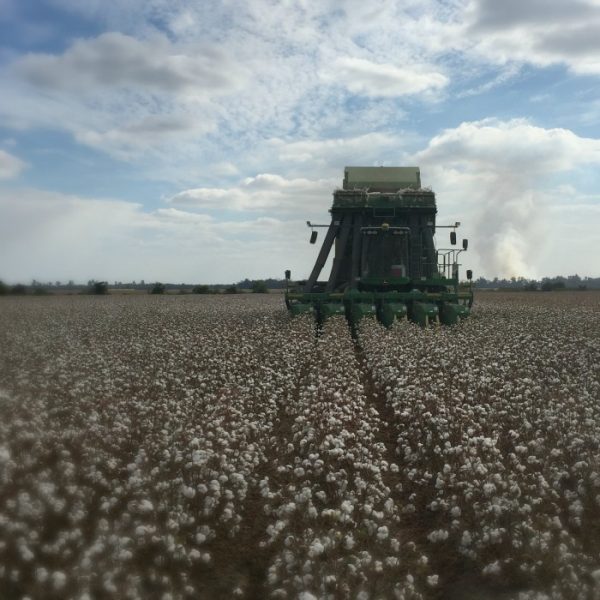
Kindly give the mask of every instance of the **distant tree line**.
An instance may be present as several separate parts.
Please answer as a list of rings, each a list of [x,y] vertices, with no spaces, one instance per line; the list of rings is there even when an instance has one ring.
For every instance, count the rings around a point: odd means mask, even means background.
[[[22,295],[26,294],[43,295],[53,293],[72,293],[102,295],[109,293],[109,290],[132,290],[155,294],[175,293],[184,294],[233,294],[245,292],[262,293],[285,288],[286,281],[276,279],[252,280],[247,278],[234,284],[181,284],[154,282],[147,284],[144,280],[128,282],[116,281],[112,283],[91,279],[85,284],[76,284],[72,281],[65,283],[58,281],[44,283],[34,280],[28,285],[20,283],[9,285],[0,280],[0,295]],[[513,277],[509,279],[487,279],[482,276],[472,282],[477,289],[504,289],[525,291],[580,290],[600,289],[600,278],[582,277],[575,275],[544,278],[539,280],[520,277]]]
[[[513,277],[509,279],[488,279],[481,277],[474,281],[474,287],[481,289],[507,289],[528,291],[576,290],[583,290],[600,289],[600,278],[584,277],[577,275],[559,276],[551,278],[546,277],[539,280],[520,277]]]
[[[116,281],[112,283],[91,279],[85,284],[77,284],[72,281],[65,283],[59,281],[43,282],[34,280],[28,285],[20,283],[9,285],[0,280],[0,295],[23,295],[28,294],[43,295],[53,293],[71,293],[99,295],[109,294],[109,290],[126,291],[140,291],[152,294],[161,294],[177,292],[181,294],[191,293],[198,294],[234,294],[249,291],[253,293],[267,293],[272,289],[280,289],[285,287],[285,280],[268,279],[264,280],[252,280],[248,279],[232,284],[190,284],[182,283],[178,284],[157,282],[147,283],[143,280],[128,282]]]

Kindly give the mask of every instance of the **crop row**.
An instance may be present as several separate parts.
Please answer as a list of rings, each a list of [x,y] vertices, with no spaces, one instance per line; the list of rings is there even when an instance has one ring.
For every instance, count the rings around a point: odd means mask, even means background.
[[[485,303],[459,328],[423,331],[405,322],[387,332],[374,322],[363,322],[359,336],[373,379],[393,411],[398,464],[405,475],[402,492],[398,497],[404,519],[417,518],[422,525],[421,537],[428,540],[447,575],[467,569],[501,585],[541,591],[553,598],[590,598],[600,594],[600,347],[600,316],[596,308],[529,305],[509,297],[505,303]]]

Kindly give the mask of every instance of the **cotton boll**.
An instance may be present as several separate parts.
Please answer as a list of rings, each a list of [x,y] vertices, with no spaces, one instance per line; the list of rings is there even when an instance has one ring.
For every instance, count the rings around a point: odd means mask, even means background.
[[[54,590],[59,591],[65,587],[67,580],[66,574],[60,571],[56,571],[52,573],[51,578],[52,586]]]
[[[196,492],[193,488],[188,486],[184,486],[183,489],[183,493],[184,497],[188,499],[192,499],[196,496]]]

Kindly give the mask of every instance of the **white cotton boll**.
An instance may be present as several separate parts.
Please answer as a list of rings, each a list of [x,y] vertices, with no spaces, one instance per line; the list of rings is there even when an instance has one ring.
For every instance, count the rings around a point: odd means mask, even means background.
[[[450,513],[452,517],[456,519],[457,518],[461,516],[461,509],[457,506],[456,506],[452,508]]]
[[[493,495],[496,491],[496,487],[494,484],[490,483],[486,483],[483,487],[484,494],[489,497],[489,496]]]
[[[193,488],[188,486],[184,486],[183,489],[183,495],[188,499],[192,499],[196,496],[196,492]]]
[[[318,600],[318,598],[311,593],[310,592],[304,591],[299,594],[298,599],[301,600]]]
[[[64,572],[56,571],[51,575],[52,581],[52,585],[55,590],[60,590],[64,588],[66,583],[67,578]]]
[[[197,533],[195,537],[196,543],[200,545],[206,541],[207,537],[204,533]]]
[[[325,548],[321,542],[317,539],[315,539],[311,544],[309,548],[309,552],[308,553],[311,558],[314,558],[320,555],[324,552]]]
[[[200,551],[194,548],[188,554],[188,556],[191,560],[196,561],[200,559],[201,558],[201,554]]]
[[[11,456],[10,449],[7,447],[3,445],[4,446],[0,446],[0,463],[9,461]]]
[[[437,574],[433,574],[435,575],[428,576],[427,579],[427,583],[430,587],[434,587],[438,585],[439,577]]]
[[[436,530],[432,532],[427,536],[430,541],[435,543],[438,542],[446,540],[448,537],[448,532],[445,530],[443,530],[439,529],[441,530]]]
[[[380,526],[377,531],[377,540],[382,541],[388,538],[389,534],[389,532],[387,526]]]
[[[500,573],[501,571],[501,566],[499,560],[494,562],[487,565],[483,568],[482,573],[485,575],[496,575]]]
[[[350,514],[354,511],[354,507],[350,501],[346,500],[342,502],[341,506],[342,512],[343,510],[346,514]]]
[[[147,499],[143,499],[145,500],[140,501],[137,506],[139,512],[142,513],[147,513],[153,510],[155,508],[154,507],[151,501]]]
[[[344,545],[346,549],[350,550],[354,547],[355,543],[355,541],[352,535],[353,534],[349,534],[345,536],[344,541]]]

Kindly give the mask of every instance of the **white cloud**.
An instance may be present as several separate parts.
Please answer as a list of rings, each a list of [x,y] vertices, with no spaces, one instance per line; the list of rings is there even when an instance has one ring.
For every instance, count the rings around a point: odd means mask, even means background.
[[[102,131],[98,131],[87,129],[75,129],[74,134],[75,139],[79,142],[102,151],[109,151],[113,156],[127,160],[133,160],[141,154],[147,155],[160,149],[166,149],[169,145],[183,146],[192,138],[206,133],[215,129],[215,124],[211,122],[206,123],[196,120],[190,115],[181,114],[172,116],[165,115],[151,116],[145,116],[136,121]]]
[[[12,179],[17,177],[23,170],[26,166],[26,163],[17,157],[1,149],[0,150],[0,180]]]
[[[343,176],[343,167],[348,165],[355,164],[357,160],[363,165],[382,165],[390,160],[397,162],[399,158],[399,153],[409,141],[414,141],[414,135],[406,133],[393,135],[386,133],[368,133],[359,136],[321,139],[303,139],[292,141],[276,138],[269,141],[269,145],[276,151],[280,161],[289,168],[299,167],[305,172],[314,172],[325,173],[340,180]]]
[[[322,77],[327,81],[332,81],[344,86],[354,94],[372,97],[394,97],[439,91],[449,83],[449,79],[443,74],[428,67],[408,66],[399,67],[391,64],[376,63],[362,58],[348,57],[341,57],[336,59],[330,69],[324,71]]]
[[[258,140],[295,134],[319,138],[338,132],[350,135],[376,130],[403,119],[405,112],[389,99],[416,90],[435,89],[443,77],[431,72],[410,72],[387,63],[386,56],[398,30],[391,22],[408,23],[399,10],[382,5],[366,9],[357,3],[349,3],[340,10],[329,3],[301,7],[252,1],[234,10],[228,4],[214,3],[210,9],[156,1],[111,6],[96,1],[81,5],[70,0],[54,0],[62,7],[128,33],[116,31],[77,41],[58,54],[31,54],[16,60],[11,69],[0,74],[0,84],[8,93],[0,99],[0,116],[6,122],[22,128],[40,127],[66,129],[80,142],[126,160],[141,159],[153,151],[180,162],[195,150],[197,155],[211,143],[205,135],[218,130],[218,141],[238,154]],[[339,87],[348,83],[347,78],[334,77],[330,86],[317,76],[338,59],[356,74],[362,69],[362,92],[367,101],[358,106],[346,106]],[[136,128],[150,119],[164,119],[165,128],[153,128],[149,141],[136,143]],[[415,65],[413,53],[393,42],[394,65]],[[170,41],[151,24],[160,23],[173,33]],[[191,121],[196,125],[181,132],[178,124]],[[230,157],[219,156],[216,162],[233,162]],[[372,79],[378,88],[369,100]],[[387,44],[378,47],[380,38],[385,38]]]
[[[31,53],[16,59],[0,73],[3,94],[0,98],[0,116],[6,124],[20,129],[37,128],[67,130],[79,142],[122,159],[134,160],[157,155],[163,160],[167,157],[184,154],[205,135],[216,128],[221,108],[217,102],[239,90],[246,80],[246,70],[226,52],[205,43],[178,44],[159,34],[153,34],[143,40],[112,31],[90,39],[77,40],[60,55]]]
[[[292,268],[300,276],[306,276],[312,265],[311,251],[315,248],[306,243],[306,227],[303,221],[285,221],[269,216],[239,220],[218,220],[214,217],[173,208],[165,208],[147,212],[138,204],[115,200],[85,198],[33,189],[0,189],[0,278],[8,281],[49,280],[67,280],[86,281],[91,278],[110,280],[159,280],[171,282],[231,282],[247,277],[281,276],[285,268]]]
[[[529,0],[525,2],[518,0],[472,0],[465,13],[465,38],[475,41],[472,50],[493,61],[503,62],[514,61],[542,66],[564,64],[575,73],[588,74],[600,74],[600,37],[598,33],[600,26],[600,5],[594,0],[574,0],[570,2],[548,2],[544,0]]]
[[[523,118],[506,121],[495,119],[487,119],[482,121],[462,123],[459,127],[445,130],[439,135],[432,138],[425,150],[417,156],[431,163],[442,160],[446,166],[461,167],[468,163],[471,169],[480,167],[508,172],[512,172],[513,177],[520,177],[526,174],[536,176],[541,172],[572,169],[579,165],[600,163],[600,140],[580,137],[568,129],[558,128],[547,129],[533,125]]]
[[[52,0],[57,6],[114,29],[95,38],[77,40],[59,54],[30,54],[14,61],[11,68],[1,73],[0,119],[17,127],[65,128],[77,141],[122,159],[144,163],[151,176],[176,170],[160,166],[170,161],[189,173],[196,163],[246,163],[248,173],[279,168],[260,145],[262,141],[358,137],[372,131],[390,135],[406,117],[406,106],[442,95],[448,99],[458,87],[458,95],[485,93],[519,73],[522,64],[564,64],[579,72],[594,70],[597,53],[595,37],[581,28],[595,29],[597,7],[581,0],[562,8],[556,3],[545,9],[525,3],[476,0],[444,3],[425,1],[361,3],[357,1],[292,4],[252,0],[238,7],[219,2],[197,5],[159,0],[110,5],[99,1]],[[240,159],[250,145],[265,162]]]
[[[244,179],[238,186],[226,188],[195,188],[182,191],[168,200],[171,204],[183,206],[190,208],[248,211],[290,212],[311,213],[318,207],[322,207],[326,210],[329,206],[329,199],[334,188],[339,183],[332,180],[287,179],[279,175],[267,173]]]
[[[157,35],[144,41],[116,32],[109,32],[92,39],[77,40],[62,55],[36,54],[25,55],[14,63],[13,69],[34,86],[45,89],[75,91],[112,88],[140,89],[170,94],[188,93],[201,96],[207,93],[226,92],[238,87],[242,75],[240,67],[222,52],[210,47],[196,48],[194,53],[176,47],[162,36]]]

